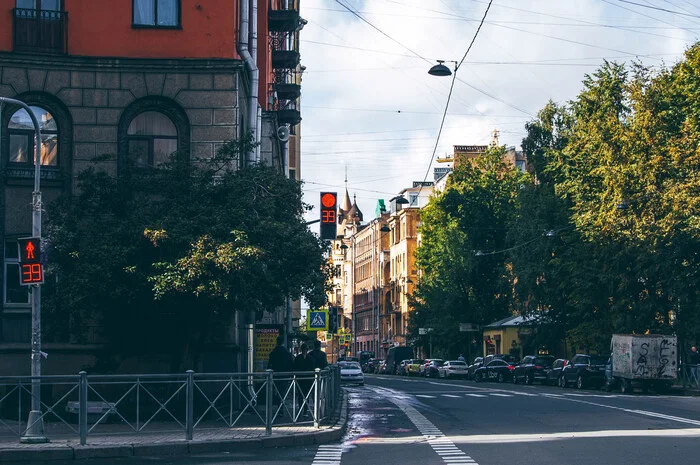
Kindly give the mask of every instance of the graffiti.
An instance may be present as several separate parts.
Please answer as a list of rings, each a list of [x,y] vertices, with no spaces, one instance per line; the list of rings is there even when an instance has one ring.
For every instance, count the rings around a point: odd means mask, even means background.
[[[647,363],[647,356],[649,352],[649,344],[650,343],[646,342],[642,344],[641,343],[639,356],[636,362],[636,366],[633,372],[638,375],[644,376],[648,375],[649,371]]]
[[[659,348],[659,358],[658,377],[660,378],[666,374],[666,368],[669,364],[670,360],[669,360],[668,356],[673,353],[673,347],[670,340],[664,338],[661,342]]]

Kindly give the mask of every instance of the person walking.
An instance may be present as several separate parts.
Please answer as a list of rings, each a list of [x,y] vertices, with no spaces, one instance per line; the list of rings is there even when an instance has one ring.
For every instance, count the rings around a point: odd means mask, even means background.
[[[317,368],[322,369],[326,368],[328,366],[327,357],[326,353],[320,350],[321,346],[321,342],[317,339],[313,341],[314,349],[306,356],[311,358],[314,364],[313,369]]]
[[[310,357],[307,344],[303,343],[301,346],[300,351],[294,360],[294,371],[306,372],[297,376],[297,384],[302,398],[299,402],[300,407],[303,409],[303,417],[307,419],[310,415],[310,406],[311,390],[314,375],[308,372],[313,372],[314,368],[314,360]]]
[[[271,351],[268,362],[268,368],[276,372],[291,372],[294,368],[294,358],[284,345],[284,336],[281,335],[276,338],[276,347]],[[273,397],[273,404],[278,406],[281,402],[286,392],[290,381],[283,379],[275,380],[275,391]]]
[[[465,356],[464,358],[463,354],[460,354],[457,360],[460,361],[465,362]]]
[[[698,377],[699,372],[698,365],[700,362],[700,353],[698,353],[696,346],[692,346],[687,358],[687,363],[689,366],[690,371],[689,375],[690,377],[691,385],[695,385],[696,387],[700,387],[700,380]]]

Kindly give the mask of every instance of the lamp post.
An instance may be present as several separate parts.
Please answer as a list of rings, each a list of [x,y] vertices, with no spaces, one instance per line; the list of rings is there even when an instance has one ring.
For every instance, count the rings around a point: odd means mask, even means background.
[[[31,311],[32,325],[31,348],[31,375],[32,379],[31,396],[31,408],[27,422],[27,429],[19,441],[23,443],[45,443],[49,441],[45,436],[41,408],[40,388],[41,362],[41,289],[39,284],[33,284],[31,288]],[[41,238],[41,212],[42,204],[40,186],[41,145],[42,141],[39,124],[31,108],[23,102],[15,99],[0,97],[0,104],[5,103],[20,106],[27,112],[33,123],[35,134],[34,184],[32,196],[32,237]]]

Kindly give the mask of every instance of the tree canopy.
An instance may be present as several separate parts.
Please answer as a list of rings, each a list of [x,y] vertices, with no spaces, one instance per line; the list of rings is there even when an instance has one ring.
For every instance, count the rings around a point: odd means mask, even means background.
[[[301,184],[285,177],[272,167],[258,166],[237,170],[231,168],[233,155],[245,149],[247,141],[231,141],[211,160],[195,160],[186,164],[178,156],[157,169],[128,168],[116,178],[99,169],[99,163],[79,174],[77,195],[64,197],[48,210],[48,236],[51,245],[50,272],[57,277],[54,289],[48,289],[45,308],[48,336],[57,340],[74,339],[86,341],[95,327],[109,343],[112,354],[127,355],[159,352],[171,353],[173,370],[195,363],[205,343],[226,340],[234,312],[275,311],[287,298],[306,298],[312,306],[324,303],[327,266],[323,256],[324,245],[305,225],[303,214],[308,207],[302,201]]]

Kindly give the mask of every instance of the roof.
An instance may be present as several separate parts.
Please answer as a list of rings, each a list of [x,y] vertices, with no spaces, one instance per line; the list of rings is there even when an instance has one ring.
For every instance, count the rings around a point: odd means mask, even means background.
[[[494,329],[506,327],[510,327],[527,326],[535,322],[537,318],[536,316],[526,316],[519,315],[515,316],[511,316],[507,318],[497,321],[483,327],[485,329]]]

